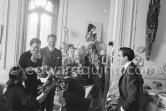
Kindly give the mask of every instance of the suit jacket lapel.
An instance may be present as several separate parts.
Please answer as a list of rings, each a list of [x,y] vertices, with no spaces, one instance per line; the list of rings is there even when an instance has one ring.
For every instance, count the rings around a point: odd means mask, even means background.
[[[54,48],[53,53],[53,62],[55,63],[52,63],[56,66],[58,66],[60,57],[59,58],[58,52],[56,48]]]
[[[125,75],[124,74],[120,77],[119,82],[119,92],[122,98],[125,99],[123,94],[122,91],[122,83],[124,82],[122,82],[124,78]]]
[[[56,52],[54,47],[53,52],[53,62],[56,62]]]
[[[120,77],[119,82],[119,87],[120,87],[124,74]]]
[[[122,86],[124,77],[127,73],[128,68],[132,65],[132,61],[127,68],[122,72],[122,75],[119,80],[119,92],[120,92],[122,97],[125,99],[123,94],[122,91]]]
[[[47,45],[45,52],[46,50],[47,57],[50,57],[50,50]]]

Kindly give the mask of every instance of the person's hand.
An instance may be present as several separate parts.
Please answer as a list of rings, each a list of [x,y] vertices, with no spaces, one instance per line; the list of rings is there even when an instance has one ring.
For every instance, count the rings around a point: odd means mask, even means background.
[[[39,75],[43,74],[41,73],[43,72],[41,67],[37,67],[35,72]]]
[[[64,90],[65,88],[65,82],[63,82],[59,84],[59,89]]]
[[[72,72],[72,77],[77,77],[77,73],[76,72]]]
[[[125,111],[122,107],[121,105],[120,110],[121,111]]]

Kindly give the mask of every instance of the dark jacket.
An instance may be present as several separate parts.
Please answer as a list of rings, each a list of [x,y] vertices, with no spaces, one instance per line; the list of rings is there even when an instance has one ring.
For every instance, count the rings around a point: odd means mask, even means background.
[[[42,49],[41,50],[42,60],[43,58],[42,64],[43,66],[47,66],[46,65],[53,68],[54,69],[58,70],[58,67],[61,67],[62,63],[62,55],[60,50],[55,48],[54,49],[52,53],[49,48],[47,47],[49,46],[45,47]],[[54,110],[53,109],[53,104],[55,92],[55,88],[57,87],[54,87],[47,96],[41,106],[41,110],[44,111],[45,108],[46,110],[47,111],[49,110],[50,111]],[[43,73],[43,77],[45,77],[48,75],[46,74],[44,75]]]
[[[58,67],[62,65],[62,55],[60,50],[55,48],[54,48],[53,52],[50,51],[48,47],[49,46],[45,47],[42,49],[41,48],[41,53],[43,61],[43,63],[42,65],[46,66],[45,65],[49,66],[53,68]]]
[[[98,84],[99,79],[98,75],[96,73],[96,69],[91,63],[87,62],[82,64],[82,74],[81,74],[76,77],[72,77],[66,81],[68,85],[68,86],[64,94],[64,96],[66,103],[67,111],[69,110],[70,111],[69,109],[71,109],[71,111],[88,111],[91,101],[91,99],[86,99],[85,96],[85,91],[84,86],[93,85],[94,85],[94,87],[91,93],[92,98],[93,97],[96,97],[98,95],[99,89],[99,82]],[[93,74],[94,73],[96,74]]]
[[[28,90],[29,88],[28,92],[34,96],[37,97],[39,95],[38,92],[38,85],[41,85],[42,84],[40,80],[38,79],[37,78],[37,73],[33,71],[31,72],[34,73],[30,75],[27,73],[26,72],[27,78],[25,81],[25,85]],[[27,51],[23,53],[20,57],[19,61],[19,65],[24,69],[28,68],[29,67],[38,68],[36,67],[41,67],[42,65],[42,58],[38,59],[37,58],[37,62],[32,62],[31,58],[32,54],[30,51]]]
[[[7,111],[35,111],[39,108],[39,104],[35,97],[31,95],[27,92],[27,89],[20,83],[16,83],[18,84],[11,85],[7,87],[7,90],[1,99],[2,100],[4,100],[0,102],[2,103],[3,101],[3,103],[6,107],[5,110],[0,108],[0,110]]]
[[[122,106],[122,108],[126,111],[141,111],[140,108],[141,108],[142,92],[143,80],[139,70],[134,64],[133,62],[129,64],[129,65],[122,76],[120,77],[119,84],[119,92],[120,94],[118,107],[118,111],[120,111],[120,107]]]

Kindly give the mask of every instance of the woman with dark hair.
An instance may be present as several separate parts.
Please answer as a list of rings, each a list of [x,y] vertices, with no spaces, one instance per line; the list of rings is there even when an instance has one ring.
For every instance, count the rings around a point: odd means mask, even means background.
[[[40,52],[40,48],[41,42],[38,38],[32,38],[30,42],[30,50],[25,52],[21,55],[19,60],[19,64],[22,68],[26,70],[26,69],[31,67],[36,68],[42,66],[42,60]],[[38,79],[37,78],[37,73],[34,71],[30,71],[32,72],[26,72],[27,79],[25,81],[25,85],[28,90],[29,93],[36,97],[38,96],[38,86],[42,84],[40,80]]]
[[[7,87],[5,92],[4,90],[4,94],[2,98],[4,103],[5,104],[6,104],[8,110],[6,111],[36,111],[39,107],[39,105],[45,98],[54,85],[52,83],[48,88],[48,89],[42,92],[39,96],[35,97],[33,95],[29,94],[27,90],[28,90],[23,84],[24,81],[26,76],[24,70],[19,65],[15,65],[11,67],[9,74],[9,79],[7,83]]]
[[[92,24],[89,24],[88,26],[88,30],[86,31],[90,32],[91,30],[96,28],[97,27]]]
[[[89,24],[88,27],[86,36],[86,40],[89,41],[96,41],[97,40],[96,36],[97,38],[96,30],[96,26],[92,25],[94,24]]]

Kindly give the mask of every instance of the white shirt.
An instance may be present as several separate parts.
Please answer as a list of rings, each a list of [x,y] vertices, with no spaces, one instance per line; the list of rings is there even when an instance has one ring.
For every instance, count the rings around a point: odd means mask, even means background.
[[[125,70],[123,71],[125,71],[132,61],[128,61],[130,62],[125,63],[123,67]]]
[[[121,111],[125,111],[122,107],[121,105],[120,110]]]
[[[55,49],[48,46],[49,49],[52,53],[53,51]]]

